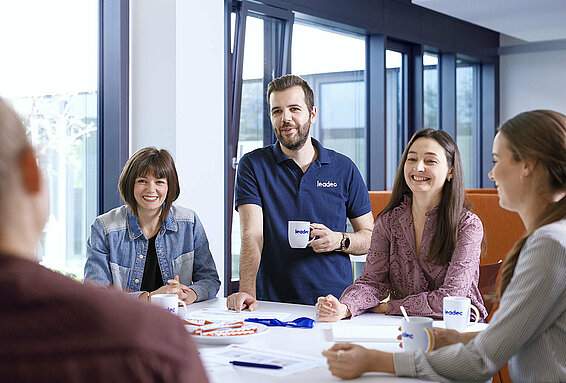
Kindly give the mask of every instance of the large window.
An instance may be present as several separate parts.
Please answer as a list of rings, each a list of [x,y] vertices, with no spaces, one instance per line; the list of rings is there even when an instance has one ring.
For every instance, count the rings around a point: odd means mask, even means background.
[[[20,0],[1,3],[0,8],[0,48],[3,58],[0,62],[0,96],[11,102],[22,118],[39,156],[39,160],[47,178],[50,197],[50,215],[37,254],[45,266],[81,276],[85,260],[85,244],[90,225],[97,213],[97,130],[98,50],[98,0],[53,0],[48,2],[35,0]]]
[[[479,116],[479,77],[478,79],[479,66],[473,62],[457,59],[456,76],[456,141],[461,155],[464,174],[465,186],[468,188],[478,187],[479,177],[479,163],[480,159],[478,145],[479,147],[479,128],[478,124]]]
[[[242,88],[234,91],[236,97],[240,101],[237,105],[234,124],[236,128],[234,132],[237,137],[237,144],[235,151],[234,164],[237,164],[243,155],[255,149],[271,144],[274,140],[265,99],[267,84],[282,72],[283,60],[282,55],[286,24],[286,20],[277,17],[273,17],[252,9],[247,9],[239,15],[242,19],[233,16],[232,21],[239,28],[232,31],[232,39],[241,32],[239,43],[244,45],[243,57],[238,57],[241,61],[241,81],[238,85]],[[231,229],[230,282],[239,281],[240,233],[239,215],[231,210]]]
[[[295,21],[293,28],[291,63],[292,73],[300,76],[307,81],[313,90],[318,113],[317,121],[311,128],[311,135],[320,141],[325,146],[348,156],[354,161],[362,175],[366,180],[366,134],[365,61],[365,36],[342,32],[331,31],[315,25],[309,25]]]
[[[423,110],[424,116],[424,128],[439,129],[439,80],[438,59],[438,55],[433,53],[425,52],[423,55],[423,102],[424,106]]]
[[[406,55],[398,51],[388,49],[386,53],[386,147],[387,151],[386,155],[387,159],[386,166],[386,186],[388,190],[392,189],[394,182],[399,161],[406,143],[407,128],[406,117],[406,90],[405,71]]]

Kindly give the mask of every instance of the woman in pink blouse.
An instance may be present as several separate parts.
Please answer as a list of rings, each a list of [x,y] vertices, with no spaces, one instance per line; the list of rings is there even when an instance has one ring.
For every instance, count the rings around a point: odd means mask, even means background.
[[[389,203],[379,215],[374,226],[371,243],[363,273],[354,284],[346,289],[339,300],[333,296],[319,297],[316,305],[319,321],[335,321],[360,314],[369,309],[377,313],[401,315],[400,306],[404,306],[409,315],[418,315],[442,319],[443,296],[468,296],[480,312],[481,320],[488,316],[478,287],[479,269],[483,229],[480,219],[470,211],[470,203],[466,199],[460,155],[456,143],[446,132],[430,129],[424,129],[414,134],[402,156]],[[380,302],[389,296],[388,302]]]

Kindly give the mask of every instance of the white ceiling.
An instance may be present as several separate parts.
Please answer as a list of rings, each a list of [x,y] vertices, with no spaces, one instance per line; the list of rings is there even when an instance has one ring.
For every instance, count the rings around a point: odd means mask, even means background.
[[[413,4],[420,6],[508,35],[529,42],[535,42],[566,39],[566,0],[439,0],[412,0]]]

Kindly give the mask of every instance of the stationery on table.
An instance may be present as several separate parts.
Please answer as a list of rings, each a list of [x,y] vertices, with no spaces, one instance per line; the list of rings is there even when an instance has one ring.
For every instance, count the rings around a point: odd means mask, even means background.
[[[333,341],[366,342],[399,342],[397,338],[400,334],[399,325],[357,325],[351,324],[336,323],[332,325]]]
[[[229,363],[235,365],[233,366],[250,367],[259,368],[276,369],[280,369],[284,367],[280,365],[269,364],[238,361],[230,361]]]
[[[207,373],[208,377],[210,383],[244,383],[244,379],[241,379],[239,375],[234,373],[234,369],[232,365],[224,363],[218,361],[213,358],[204,358],[201,354],[201,360],[205,369]]]
[[[235,368],[244,368],[252,370],[257,373],[275,376],[288,376],[297,373],[320,367],[325,365],[325,358],[316,358],[298,354],[284,352],[279,350],[264,349],[255,348],[247,346],[235,345],[230,345],[222,348],[217,348],[201,349],[200,352],[201,359],[207,364],[212,363],[216,365],[231,365]]]
[[[290,321],[282,321],[276,318],[249,318],[245,319],[246,322],[250,322],[262,324],[268,326],[294,327],[297,328],[313,328],[314,324],[314,320],[310,318],[306,317],[300,317]]]
[[[230,321],[244,320],[248,318],[276,318],[280,320],[285,320],[291,315],[290,313],[276,312],[272,312],[242,311],[238,312],[226,309],[204,308],[199,310],[193,311],[188,314],[191,318],[204,318],[211,321],[219,321],[223,320]]]

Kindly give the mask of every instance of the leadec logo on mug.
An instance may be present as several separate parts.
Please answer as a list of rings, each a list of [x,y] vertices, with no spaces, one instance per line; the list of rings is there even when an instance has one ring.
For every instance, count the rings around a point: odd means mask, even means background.
[[[446,329],[453,329],[461,332],[466,330],[466,329],[470,324],[470,317],[471,309],[473,309],[476,315],[476,323],[479,319],[479,311],[471,302],[470,298],[464,297],[443,297],[443,317]]]
[[[434,349],[435,342],[433,332],[433,319],[425,317],[409,317],[409,321],[402,319],[401,326],[402,331],[401,336],[403,348],[404,351],[415,351],[420,350],[424,352],[428,352]]]
[[[185,318],[187,313],[187,308],[185,303],[179,299],[176,294],[153,294],[150,299],[151,304],[153,304],[162,308],[173,314],[177,315],[182,318]],[[179,310],[179,305],[184,308],[181,310]]]
[[[288,240],[290,247],[295,248],[304,248],[315,239],[310,238],[310,221],[288,221]]]

